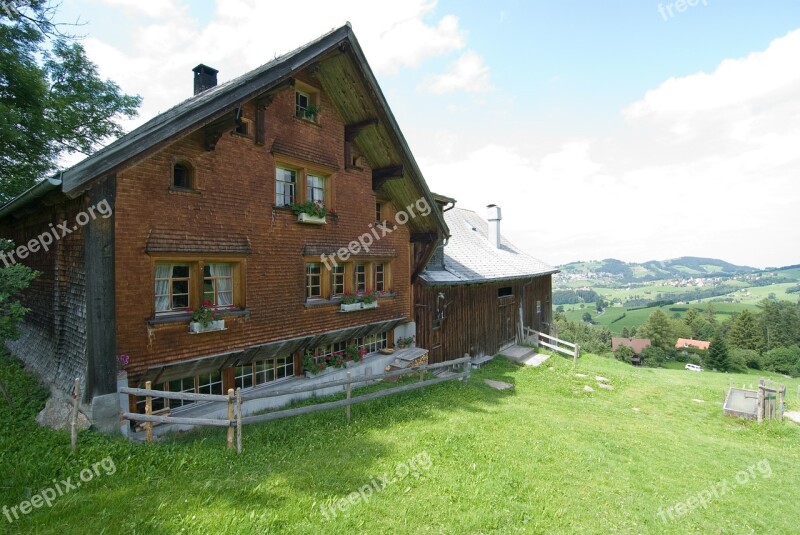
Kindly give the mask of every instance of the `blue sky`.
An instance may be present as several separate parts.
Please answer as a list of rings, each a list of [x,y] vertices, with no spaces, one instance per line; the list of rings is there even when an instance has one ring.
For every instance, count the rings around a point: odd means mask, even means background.
[[[296,5],[248,0],[186,1],[176,0],[65,0],[60,12],[63,19],[88,21],[82,29],[90,58],[127,91],[145,97],[141,117],[130,128],[190,95],[190,69],[200,61],[218,68],[223,82],[350,20],[432,190],[457,197],[460,206],[482,213],[489,202],[504,207],[504,233],[529,253],[551,263],[611,257],[639,261],[688,255],[720,257],[731,262],[760,266],[798,263],[799,219],[795,214],[800,192],[795,180],[800,163],[800,71],[800,2],[689,0],[681,12],[676,1],[515,1],[477,2],[420,0],[382,4],[364,0],[304,3],[302,22],[297,23]]]

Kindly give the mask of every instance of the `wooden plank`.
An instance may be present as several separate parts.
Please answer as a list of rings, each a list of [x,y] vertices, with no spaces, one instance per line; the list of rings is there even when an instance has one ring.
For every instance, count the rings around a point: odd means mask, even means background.
[[[116,376],[117,372],[116,351],[117,347],[116,338],[115,265],[116,175],[109,175],[89,190],[86,201],[92,207],[104,201],[110,208],[110,217],[94,217],[83,227],[84,237],[85,293],[86,311],[86,373],[82,381],[82,400],[89,403],[95,397],[108,394],[117,394]]]
[[[549,335],[539,332],[538,333],[538,335],[555,341],[564,345],[566,345],[573,348],[576,347],[576,344],[565,341]]]
[[[152,443],[153,439],[153,429],[152,420],[145,425],[146,431],[146,437],[147,443]],[[151,395],[146,397],[145,407],[146,417],[152,417],[152,399]],[[152,384],[148,381],[146,384],[146,389],[151,389]]]
[[[73,400],[73,404],[71,418],[71,446],[72,452],[77,452],[77,418],[80,394],[80,381],[77,377],[74,382]]]
[[[232,424],[234,420],[234,404],[235,400],[234,395],[234,389],[228,389],[228,395],[229,399],[228,402],[227,419],[230,424]],[[228,449],[232,449],[234,445],[234,428],[229,426],[227,434],[227,445]]]
[[[540,345],[544,346],[563,354],[570,356],[574,356],[574,351],[570,351],[568,350],[555,345],[539,341]]]
[[[123,394],[135,395],[139,397],[144,397],[149,396],[168,399],[191,401],[222,402],[228,402],[228,396],[223,395],[201,394],[178,392],[170,392],[157,390],[126,387],[122,387],[118,391]]]
[[[168,416],[159,416],[125,412],[122,416],[127,420],[136,421],[141,421],[149,423],[175,424],[186,425],[194,425],[220,427],[229,427],[236,424],[227,420],[218,419],[196,418]]]
[[[449,380],[460,379],[469,375],[469,371],[447,376],[421,382],[413,383],[399,387],[375,392],[354,398],[341,400],[274,412],[261,415],[247,417],[243,418],[243,424],[257,423],[325,410],[345,407],[348,403],[353,404],[361,403],[390,395],[414,390],[437,384]]]
[[[241,455],[242,447],[242,407],[241,392],[241,388],[236,388],[236,404],[237,408],[236,412],[237,416],[236,423],[237,449],[237,453]]]

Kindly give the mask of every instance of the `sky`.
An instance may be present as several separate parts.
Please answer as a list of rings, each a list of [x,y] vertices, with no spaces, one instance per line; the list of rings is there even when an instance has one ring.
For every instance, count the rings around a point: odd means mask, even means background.
[[[760,267],[800,264],[800,3],[795,0],[618,0],[614,2],[507,0],[489,2],[448,0],[287,2],[248,0],[63,0],[57,18],[82,23],[77,29],[90,59],[125,91],[144,97],[139,118],[123,124],[129,130],[192,95],[192,67],[202,62],[218,69],[220,82],[234,78],[349,21],[431,190],[457,199],[459,206],[486,216],[486,204],[502,206],[502,233],[522,250],[552,265],[610,257],[635,262],[690,256],[714,257],[738,264]]]

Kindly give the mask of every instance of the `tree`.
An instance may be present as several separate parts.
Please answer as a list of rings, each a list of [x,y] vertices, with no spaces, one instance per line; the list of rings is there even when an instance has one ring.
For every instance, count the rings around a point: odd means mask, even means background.
[[[28,311],[17,299],[17,294],[29,286],[39,273],[21,264],[13,264],[0,270],[0,345],[4,345],[5,340],[16,340],[20,334],[16,326]],[[8,240],[0,239],[0,250],[7,251],[13,249],[14,244]]]
[[[788,347],[800,343],[800,305],[787,301],[771,301],[766,299],[757,304],[760,310],[759,319],[760,326],[765,340],[765,349],[769,350],[778,347]]]
[[[583,321],[587,323],[591,323],[593,322],[591,314],[588,312],[584,312],[582,318]]]
[[[627,346],[623,345],[619,345],[617,349],[614,351],[614,355],[615,359],[626,363],[631,364],[634,353],[633,349]]]
[[[727,371],[730,367],[730,358],[728,352],[727,346],[724,341],[724,339],[720,337],[711,341],[706,359],[706,367],[720,371]]]
[[[728,342],[731,347],[735,348],[759,351],[762,349],[764,341],[755,316],[747,309],[736,315],[728,334]]]
[[[661,310],[657,308],[648,318],[647,322],[638,329],[638,336],[641,338],[647,338],[651,340],[652,345],[666,350],[674,347],[677,337],[674,333],[672,323],[665,313]]]
[[[47,0],[18,0],[9,9],[0,9],[0,147],[0,204],[18,195],[55,170],[59,157],[71,153],[89,154],[104,142],[123,133],[116,120],[122,117],[135,117],[141,98],[124,94],[114,82],[101,79],[95,65],[87,59],[83,47],[72,37],[62,33],[58,24],[52,22],[55,10]],[[11,6],[7,0],[2,6]]]
[[[793,346],[791,347],[777,347],[767,352],[764,356],[763,360],[764,368],[768,370],[784,374],[793,375],[800,375],[800,346]]]
[[[623,327],[622,331],[621,332],[621,336],[624,338],[629,338],[631,337],[627,327]]]
[[[556,312],[559,313],[563,313],[564,311],[564,306],[562,305],[558,305],[556,308]]]

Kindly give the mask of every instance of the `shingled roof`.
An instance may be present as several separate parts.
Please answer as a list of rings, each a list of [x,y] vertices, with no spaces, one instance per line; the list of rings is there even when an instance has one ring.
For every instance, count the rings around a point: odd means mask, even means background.
[[[501,241],[501,248],[495,248],[488,240],[488,223],[472,210],[453,208],[444,212],[445,220],[452,234],[444,249],[444,270],[426,269],[420,276],[428,284],[441,284],[478,283],[492,281],[526,278],[556,273],[557,269],[521,251],[503,237]]]

